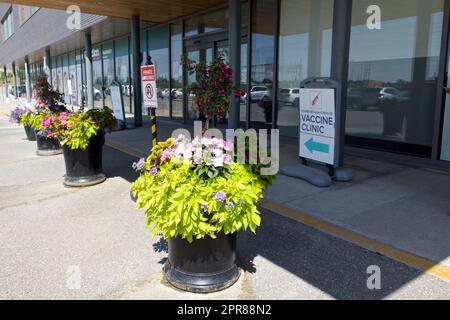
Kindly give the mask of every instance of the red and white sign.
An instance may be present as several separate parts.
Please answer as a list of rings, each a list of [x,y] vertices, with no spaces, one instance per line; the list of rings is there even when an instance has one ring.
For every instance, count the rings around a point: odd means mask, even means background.
[[[143,103],[144,107],[149,108],[158,108],[157,94],[156,79],[156,71],[154,65],[147,66],[141,66],[141,77],[143,96]]]

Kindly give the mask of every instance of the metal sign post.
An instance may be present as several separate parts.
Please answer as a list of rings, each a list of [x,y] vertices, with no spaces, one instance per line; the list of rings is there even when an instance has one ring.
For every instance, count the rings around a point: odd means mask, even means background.
[[[143,92],[143,101],[144,107],[148,108],[151,121],[152,147],[155,147],[157,143],[157,133],[156,114],[156,110],[158,107],[157,95],[156,76],[156,69],[154,65],[150,56],[147,56],[147,65],[141,67],[141,77]]]

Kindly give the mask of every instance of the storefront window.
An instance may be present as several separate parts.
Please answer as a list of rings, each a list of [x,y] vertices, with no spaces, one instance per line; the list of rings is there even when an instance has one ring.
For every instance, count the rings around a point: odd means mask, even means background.
[[[115,41],[115,49],[116,69],[116,73],[117,81],[121,84],[122,88],[124,104],[125,112],[133,113],[131,101],[131,90],[129,68],[129,43],[128,38],[123,38]]]
[[[301,81],[313,76],[330,77],[333,10],[333,0],[282,0],[280,8],[279,61],[278,71],[277,126],[280,130],[280,134],[284,136],[298,137],[299,115],[299,88]]]
[[[205,33],[217,31],[224,31],[228,29],[228,10],[221,10],[192,18],[185,21],[185,36],[192,36]]]
[[[54,90],[58,90],[57,67],[57,60],[54,56],[52,59],[51,57],[51,66],[52,82],[51,84]]]
[[[62,94],[64,94],[64,90],[63,75],[63,57],[61,56],[57,58],[57,77],[58,91]]]
[[[61,56],[63,65],[63,80],[64,92],[63,90],[64,96],[64,100],[66,104],[70,104],[69,91],[69,78],[68,59],[68,55],[66,54]]]
[[[92,63],[93,71],[94,93],[94,107],[99,108],[103,107],[103,89],[102,91],[103,85],[102,65],[101,52],[101,47],[99,46],[97,47],[93,47],[92,52]]]
[[[169,31],[168,24],[148,31],[148,37],[149,53],[156,68],[157,82],[158,108],[156,111],[157,116],[170,117],[169,106],[170,101],[169,82]]]
[[[171,97],[172,101],[172,118],[183,118],[183,75],[181,62],[182,48],[182,28],[181,24],[171,24],[171,59],[172,77],[171,81],[172,87]]]
[[[76,87],[77,83],[76,68],[76,64],[75,53],[70,53],[69,56],[69,72],[70,96],[71,104],[74,105],[78,105],[78,97]]]
[[[350,144],[385,149],[405,153],[430,155],[434,120],[441,37],[443,22],[444,0],[362,0],[353,2],[353,10],[350,51],[346,130]],[[381,9],[382,15],[380,30],[368,23],[367,8],[372,5],[376,5]]]
[[[274,55],[275,37],[277,29],[277,19],[276,15],[277,9],[277,0],[253,0],[252,16],[253,20],[252,32],[252,51],[251,88],[250,93],[247,93],[246,99],[250,99],[250,119],[253,127],[266,127],[272,125],[272,100],[274,85]]]
[[[104,74],[103,75],[103,81],[105,89],[104,93],[105,105],[112,108],[112,104],[110,86],[114,80],[114,66],[113,43],[109,42],[102,45],[103,70]]]
[[[82,52],[77,51],[75,56],[76,64],[76,69],[77,87],[77,91],[78,103],[76,103],[80,106],[84,106],[84,93],[83,88],[84,80],[83,82],[84,76],[84,75],[82,71],[83,69],[83,56]]]

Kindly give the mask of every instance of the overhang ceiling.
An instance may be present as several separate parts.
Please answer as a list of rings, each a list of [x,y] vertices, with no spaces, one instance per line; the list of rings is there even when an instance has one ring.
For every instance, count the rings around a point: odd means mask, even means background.
[[[128,18],[136,14],[140,15],[141,20],[148,21],[154,23],[161,23],[165,22],[222,4],[227,3],[227,0],[100,0],[96,1],[88,0],[71,0],[67,1],[61,0],[12,0],[11,3],[63,10],[65,10],[72,5],[76,5],[80,7],[82,13],[88,13],[106,16]]]

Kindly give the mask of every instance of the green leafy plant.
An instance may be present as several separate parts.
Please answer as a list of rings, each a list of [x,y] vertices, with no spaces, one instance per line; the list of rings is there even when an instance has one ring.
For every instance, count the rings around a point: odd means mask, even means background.
[[[254,233],[262,221],[256,204],[264,195],[265,191],[272,181],[273,177],[262,177],[253,165],[236,163],[233,159],[232,153],[234,149],[233,143],[214,138],[197,138],[190,143],[181,136],[178,140],[170,139],[159,144],[152,151],[151,156],[146,159],[141,159],[132,166],[142,174],[131,186],[131,190],[137,198],[137,208],[144,209],[147,219],[147,226],[152,229],[152,235],[161,234],[164,239],[180,237],[190,242],[208,236],[214,238],[221,232],[229,234],[242,230],[250,230]]]
[[[113,114],[112,110],[105,106],[103,109],[93,109],[86,112],[79,111],[71,113],[67,112],[63,112],[53,116],[45,117],[41,119],[41,126],[48,136],[55,137],[59,139],[62,145],[66,145],[72,149],[79,149],[86,150],[92,138],[100,133],[104,134],[109,132],[115,128],[117,123],[116,119]]]

